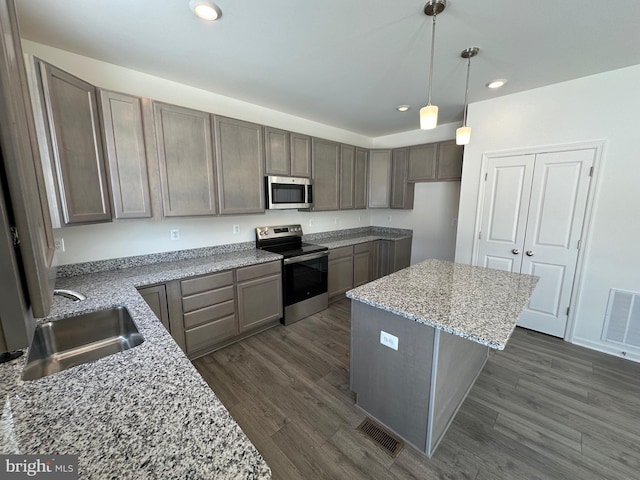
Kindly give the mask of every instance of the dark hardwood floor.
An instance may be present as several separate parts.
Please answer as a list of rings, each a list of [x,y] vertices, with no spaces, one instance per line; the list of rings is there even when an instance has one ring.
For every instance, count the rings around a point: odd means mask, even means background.
[[[274,328],[196,360],[194,364],[269,464],[275,479],[405,479],[466,479],[477,480],[640,479],[640,365],[569,344],[558,339],[518,328],[504,351],[494,352],[433,457],[428,460],[406,445],[395,460],[355,429],[365,416],[354,406],[355,396],[349,389],[349,370],[350,302],[342,300],[321,313],[292,325]]]

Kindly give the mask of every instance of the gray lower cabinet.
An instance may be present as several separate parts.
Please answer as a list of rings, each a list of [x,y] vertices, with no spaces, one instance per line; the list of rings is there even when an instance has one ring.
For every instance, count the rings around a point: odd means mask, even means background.
[[[51,203],[58,206],[64,225],[111,221],[112,216],[99,122],[96,90],[94,86],[51,65],[36,59],[35,64],[38,86],[43,100],[42,104],[45,128],[53,163],[53,168],[46,168],[55,178],[57,200]]]
[[[266,126],[264,128],[265,156],[265,175],[286,176],[291,176],[291,153],[290,132]]]
[[[237,283],[236,287],[238,306],[239,329],[241,334],[281,319],[283,315],[282,288],[281,263],[277,261],[263,264],[240,268],[236,270]]]
[[[263,134],[261,125],[251,123],[224,117],[214,116],[217,183],[220,214],[236,214],[263,213],[265,209],[264,180],[264,155]]]
[[[166,288],[167,287],[163,284],[139,288],[138,291],[147,304],[169,332],[170,332],[169,316],[167,299]]]
[[[404,148],[393,150],[392,157],[391,199],[391,209],[413,209],[414,199],[414,193],[415,183],[408,183],[408,150]]]
[[[100,103],[105,149],[110,178],[113,203],[114,218],[147,218],[152,216],[146,150],[145,146],[141,104],[141,100],[137,97],[104,90],[100,90]]]
[[[462,169],[462,165],[464,150],[463,146],[456,145],[455,141],[451,141],[449,142],[444,142],[439,144],[437,168],[437,172],[436,173],[438,181],[458,181],[461,179]]]
[[[312,174],[312,141],[310,136],[291,132],[290,137],[291,166],[290,173],[292,177],[298,177],[311,178]]]
[[[373,279],[372,274],[371,262],[372,252],[372,241],[360,244],[354,245],[353,260],[353,281],[354,287],[357,287],[366,283],[367,283]]]
[[[340,144],[326,140],[317,138],[312,138],[312,167],[313,189],[313,210],[320,211],[338,210],[340,206]]]
[[[367,188],[368,180],[367,182],[368,151],[360,148],[355,148],[355,155],[354,178],[354,209],[365,209],[367,205]]]
[[[353,288],[354,270],[353,246],[347,246],[329,250],[328,271],[328,290],[329,302],[341,298],[346,291]]]
[[[390,208],[391,178],[391,167],[392,161],[391,154],[391,150],[370,150],[369,155],[368,207],[369,208]]]
[[[353,209],[355,206],[355,191],[354,187],[355,179],[355,147],[347,145],[340,145],[340,209]]]
[[[374,253],[372,257],[372,279],[376,279],[390,274],[407,267],[410,266],[411,259],[412,237],[396,240],[378,240],[374,248]]]
[[[214,169],[211,134],[210,115],[204,112],[156,102],[154,106],[155,125],[162,195],[163,213],[166,217],[181,216],[213,215],[217,212],[216,205]]]
[[[235,305],[234,275],[232,270],[222,272],[180,281],[184,336],[184,350],[191,357],[204,353],[211,349],[217,344],[238,334],[239,333]]]
[[[408,182],[436,181],[436,171],[438,147],[438,143],[428,144],[409,147]]]

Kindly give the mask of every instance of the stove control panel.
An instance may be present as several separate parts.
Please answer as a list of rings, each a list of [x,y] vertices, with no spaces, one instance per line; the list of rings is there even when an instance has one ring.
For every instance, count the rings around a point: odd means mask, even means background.
[[[289,225],[265,227],[258,227],[255,229],[256,233],[256,240],[271,238],[281,238],[302,237],[303,234],[301,224],[292,224],[294,225]]]

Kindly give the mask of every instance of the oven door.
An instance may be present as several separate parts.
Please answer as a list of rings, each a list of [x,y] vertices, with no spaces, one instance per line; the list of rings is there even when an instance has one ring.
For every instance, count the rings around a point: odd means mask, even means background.
[[[290,258],[284,259],[284,273],[283,277],[284,287],[284,303],[285,307],[304,301],[322,294],[326,294],[328,290],[328,251],[323,251]]]

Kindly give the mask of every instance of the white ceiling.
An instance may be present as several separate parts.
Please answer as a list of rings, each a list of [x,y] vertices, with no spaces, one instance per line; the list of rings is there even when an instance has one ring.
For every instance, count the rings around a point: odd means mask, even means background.
[[[374,137],[418,128],[418,110],[427,100],[431,18],[422,14],[426,0],[217,0],[224,16],[217,22],[206,23],[191,14],[187,0],[16,0],[23,37],[38,42],[369,136]],[[470,98],[473,102],[640,63],[640,0],[597,1],[593,0],[449,0],[446,10],[438,16],[433,103],[440,107],[440,123],[462,120],[466,62],[459,53],[469,46],[479,46],[480,54],[472,60]],[[497,92],[487,89],[484,84],[501,76],[510,82]],[[407,113],[399,113],[394,108],[402,103],[413,106]]]

